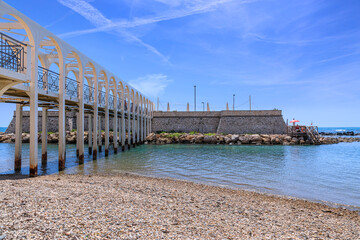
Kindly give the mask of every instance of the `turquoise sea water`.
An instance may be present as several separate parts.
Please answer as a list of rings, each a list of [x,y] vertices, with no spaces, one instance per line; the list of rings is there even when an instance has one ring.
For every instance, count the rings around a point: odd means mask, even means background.
[[[167,177],[234,188],[238,188],[303,198],[315,201],[323,201],[360,207],[360,143],[341,143],[334,145],[308,146],[272,146],[186,145],[144,145],[128,151],[107,157],[101,156],[97,161],[93,161],[90,156],[85,155],[85,164],[79,166],[75,156],[75,145],[67,145],[67,157],[65,174],[79,173],[84,174],[129,172],[148,176]],[[8,144],[2,143],[0,147],[0,174],[6,174],[13,173],[14,144]],[[57,144],[48,144],[49,161],[47,166],[42,166],[39,159],[39,174],[51,174],[57,172]],[[28,174],[29,170],[28,156],[29,144],[23,144],[23,174]]]
[[[0,127],[0,132],[5,132],[7,128],[8,127]]]

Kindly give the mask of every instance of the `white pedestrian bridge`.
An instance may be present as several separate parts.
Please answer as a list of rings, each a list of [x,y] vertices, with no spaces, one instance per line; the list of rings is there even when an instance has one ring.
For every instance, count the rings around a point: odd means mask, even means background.
[[[146,135],[150,133],[152,114],[155,106],[148,98],[105,68],[18,11],[4,2],[0,0],[0,94],[0,101],[3,102],[16,104],[16,111],[15,170],[19,171],[21,167],[22,121],[22,112],[24,106],[30,107],[30,176],[37,176],[38,160],[38,110],[42,109],[42,160],[46,162],[47,156],[47,117],[48,111],[58,111],[59,119],[58,125],[59,133],[59,170],[63,170],[65,166],[66,128],[66,112],[72,111],[77,113],[77,149],[79,162],[83,164],[84,156],[84,118],[86,113],[89,120],[89,148],[95,160],[98,155],[98,150],[101,145],[101,120],[105,121],[105,155],[109,155],[109,128],[113,129],[113,148],[116,155],[119,145],[123,150],[144,142]],[[112,117],[112,126],[108,126]]]

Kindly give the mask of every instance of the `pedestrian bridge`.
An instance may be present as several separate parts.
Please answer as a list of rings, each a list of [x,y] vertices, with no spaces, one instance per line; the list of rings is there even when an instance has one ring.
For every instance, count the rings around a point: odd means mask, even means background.
[[[101,145],[101,126],[100,121],[105,121],[105,155],[109,155],[109,128],[113,129],[113,149],[115,155],[120,147],[123,151],[143,142],[151,127],[151,122],[154,105],[146,96],[82,53],[12,7],[0,0],[0,101],[3,102],[16,104],[15,171],[19,171],[21,167],[22,121],[22,115],[23,107],[30,107],[30,176],[37,176],[38,160],[38,109],[42,110],[42,143],[42,160],[46,165],[47,157],[47,117],[48,111],[58,111],[59,119],[59,170],[63,170],[65,166],[66,130],[65,126],[66,118],[66,112],[72,111],[77,113],[77,155],[81,164],[84,160],[84,115],[88,114],[89,148],[95,160],[98,155],[98,150]],[[110,118],[114,118],[113,125],[109,126]]]

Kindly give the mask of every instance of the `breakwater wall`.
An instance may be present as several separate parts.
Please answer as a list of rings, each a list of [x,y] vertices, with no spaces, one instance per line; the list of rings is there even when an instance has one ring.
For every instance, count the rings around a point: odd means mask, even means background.
[[[152,122],[152,132],[189,132],[193,131],[201,133],[219,133],[244,134],[248,133],[257,134],[286,134],[286,125],[283,118],[281,110],[257,110],[255,111],[222,111],[200,112],[154,112]],[[48,132],[58,132],[58,111],[48,111]],[[66,131],[77,129],[76,112],[68,112],[66,116]],[[23,132],[26,133],[30,132],[30,111],[23,111]],[[14,116],[5,133],[15,133],[16,116],[14,111]],[[38,130],[42,132],[42,112],[39,110]],[[88,131],[88,116],[85,114],[84,123],[84,130]],[[111,130],[113,118],[110,116],[110,130]],[[105,129],[105,123],[101,120],[102,129]]]
[[[58,127],[59,123],[58,118],[58,111],[48,111],[48,115],[47,124],[48,132],[58,132]],[[70,131],[74,129],[77,129],[77,120],[76,115],[78,115],[74,112],[67,112],[66,115],[66,131]],[[31,132],[30,131],[30,112],[28,111],[23,111],[23,121],[22,132],[27,133]],[[9,125],[5,133],[9,134],[10,133],[15,133],[16,115],[14,110],[14,115],[12,120]],[[42,132],[42,111],[38,111],[39,116],[38,120],[38,130]],[[84,130],[88,132],[88,116],[89,115],[85,114],[84,121]],[[109,125],[111,131],[113,124],[113,120],[111,116],[110,118]],[[101,129],[105,129],[105,122],[103,119],[101,122]]]
[[[257,110],[255,111],[222,111],[200,112],[154,112],[152,123],[152,132],[189,132],[193,131],[201,133],[219,133],[244,134],[248,133],[259,134],[286,134],[286,125],[283,118],[281,110]]]

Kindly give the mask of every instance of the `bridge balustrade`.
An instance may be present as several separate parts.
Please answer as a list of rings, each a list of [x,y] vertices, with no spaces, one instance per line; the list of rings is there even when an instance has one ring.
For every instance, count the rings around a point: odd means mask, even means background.
[[[47,69],[40,66],[38,68],[38,88],[41,90],[43,90],[47,93],[51,92],[52,93],[58,93],[59,91],[59,79],[60,75],[57,73],[48,69]]]
[[[105,107],[105,103],[106,93],[104,91],[100,91],[99,94],[99,107],[105,108],[103,107]]]
[[[84,85],[84,102],[89,103],[87,104],[92,104],[94,101],[94,92],[96,90],[92,87],[85,84]]]
[[[114,99],[113,95],[109,95],[108,99],[108,103],[109,109],[113,109],[114,107]]]
[[[25,71],[26,68],[24,63],[25,57],[26,51],[25,53],[25,48],[27,45],[2,33],[0,33],[0,67],[7,69],[12,71],[21,73]]]

